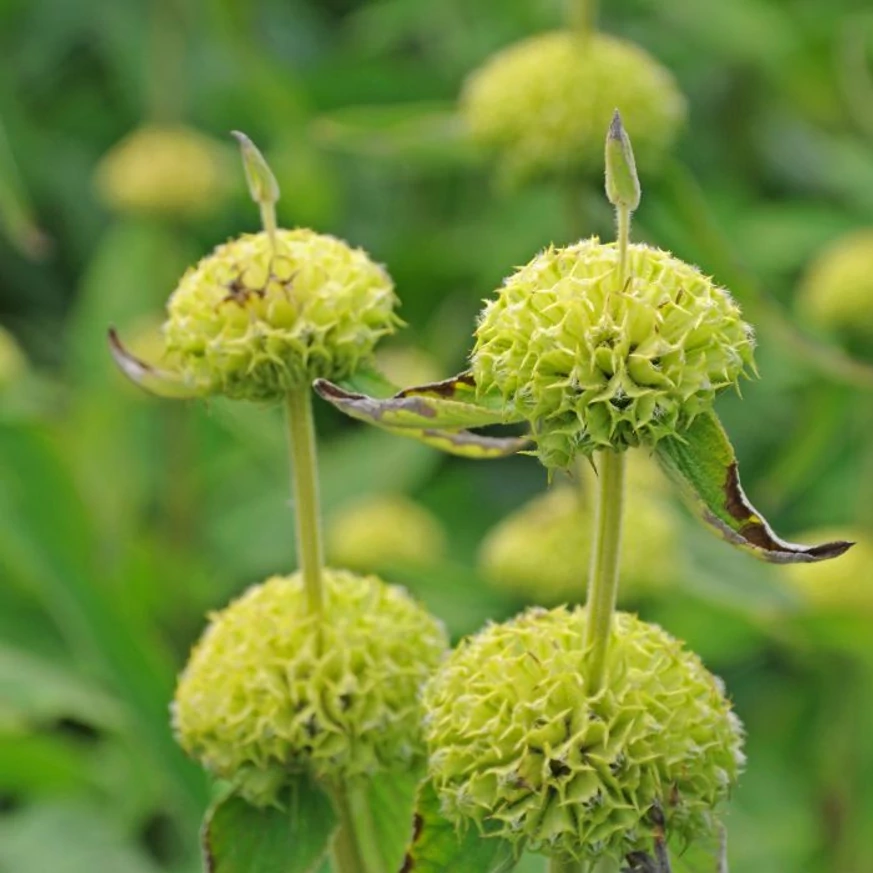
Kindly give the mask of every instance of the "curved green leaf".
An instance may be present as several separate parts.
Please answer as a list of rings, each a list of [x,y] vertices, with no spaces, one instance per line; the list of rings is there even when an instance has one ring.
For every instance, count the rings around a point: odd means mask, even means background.
[[[157,368],[137,358],[123,346],[115,329],[111,327],[108,332],[108,340],[111,354],[119,369],[134,383],[148,392],[162,397],[174,399],[189,399],[203,396],[206,392],[205,388],[185,381],[181,375],[168,370]]]
[[[417,800],[412,839],[400,873],[507,873],[516,866],[518,859],[511,844],[501,838],[484,836],[472,826],[459,832],[454,825],[443,817],[440,810],[440,803],[432,783],[428,781],[421,786]]]
[[[775,563],[815,562],[837,557],[849,549],[854,543],[838,541],[809,546],[791,543],[778,537],[763,517],[748,500],[742,489],[735,452],[717,416],[713,412],[697,416],[690,428],[679,436],[669,437],[659,442],[656,453],[663,468],[687,496],[703,521],[729,542],[764,560]]]
[[[482,459],[503,457],[517,452],[529,445],[529,439],[521,437],[489,437],[469,432],[467,428],[507,423],[499,398],[479,398],[471,378],[464,374],[444,381],[388,393],[393,386],[373,371],[365,371],[342,385],[321,379],[315,381],[312,388],[324,399],[349,416],[402,436],[416,439],[444,452],[465,457]],[[369,394],[357,389],[365,386]]]
[[[316,870],[327,852],[336,821],[335,813],[328,797],[307,780],[302,778],[293,784],[284,797],[282,807],[256,808],[233,793],[219,800],[207,813],[204,819],[202,834],[205,868],[208,873],[311,873]]]

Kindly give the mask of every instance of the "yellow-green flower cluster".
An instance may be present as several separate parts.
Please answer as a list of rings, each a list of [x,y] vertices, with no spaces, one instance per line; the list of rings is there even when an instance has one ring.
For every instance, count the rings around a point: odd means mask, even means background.
[[[593,508],[575,488],[558,484],[505,518],[489,532],[480,549],[479,560],[485,576],[495,585],[522,597],[528,602],[548,605],[583,600],[591,556],[591,536],[593,529]],[[631,482],[630,495],[626,508],[620,557],[621,571],[620,602],[627,602],[640,595],[671,586],[682,569],[676,520],[669,503],[651,489],[635,488]]]
[[[420,688],[442,659],[447,643],[443,628],[399,587],[386,585],[374,576],[360,577],[344,571],[324,570],[323,578],[326,599],[323,617],[307,612],[301,575],[274,577],[248,591],[223,611],[214,615],[181,676],[173,705],[173,725],[182,747],[218,777],[234,781],[246,798],[256,805],[270,804],[291,774],[305,772],[325,780],[348,779],[386,769],[411,767],[422,756]]]
[[[867,228],[840,238],[830,246],[813,262],[802,280],[798,296],[798,307],[807,320],[844,340],[850,349],[873,358],[873,229]]]
[[[548,248],[506,280],[496,299],[487,303],[480,317],[472,360],[473,373],[481,392],[500,392],[510,414],[529,421],[541,461],[548,467],[567,467],[579,453],[654,444],[663,437],[682,432],[700,412],[710,409],[717,391],[735,384],[752,361],[753,336],[730,295],[695,268],[663,251],[639,244],[629,246],[626,283],[618,288],[618,247],[592,238],[566,248]]]
[[[341,379],[353,371],[361,361],[368,359],[380,337],[392,333],[400,322],[393,310],[397,301],[389,275],[360,249],[354,249],[338,239],[306,229],[278,230],[273,238],[266,232],[241,236],[221,246],[185,274],[169,302],[165,334],[168,353],[185,380],[234,399],[273,400],[316,378]]]
[[[661,629],[622,612],[615,615],[602,690],[592,694],[586,687],[585,611],[561,609],[528,611],[506,625],[493,625],[461,644],[426,687],[428,767],[447,816],[459,826],[473,823],[488,833],[544,853],[592,860],[608,856],[620,861],[631,851],[650,851],[653,828],[649,817],[654,804],[662,806],[668,838],[681,846],[715,830],[718,809],[741,770],[743,733],[718,680],[706,671],[699,659]]]
[[[115,145],[103,158],[97,169],[95,180],[99,194],[107,205],[123,213],[175,215],[185,217],[194,217],[215,210],[216,202],[228,193],[228,154],[221,144],[193,129],[179,126],[146,126],[136,129]]]
[[[440,521],[423,506],[399,494],[371,496],[343,508],[333,517],[327,531],[327,551],[332,564],[362,571],[391,568],[410,568],[431,566],[437,563],[444,554],[446,546],[446,534]]]
[[[672,75],[643,49],[629,42],[598,34],[586,36],[566,30],[534,36],[499,52],[468,78],[461,99],[461,109],[473,139],[487,150],[496,153],[506,174],[513,178],[578,170],[601,170],[603,157],[603,135],[617,106],[632,137],[638,162],[643,166],[655,164],[675,138],[687,111],[685,101]]]
[[[790,564],[783,566],[782,571],[790,586],[799,593],[807,607],[813,610],[831,611],[873,617],[873,541],[862,531],[848,537],[856,543],[850,550],[835,560],[809,564]],[[825,529],[806,532],[797,539],[802,542],[826,542],[846,539],[846,531]]]

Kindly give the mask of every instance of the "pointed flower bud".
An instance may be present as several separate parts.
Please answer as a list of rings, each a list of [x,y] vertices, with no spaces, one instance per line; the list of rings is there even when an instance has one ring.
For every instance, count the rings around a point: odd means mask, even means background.
[[[273,802],[287,780],[302,772],[327,780],[344,780],[386,769],[409,768],[422,758],[420,690],[444,655],[447,642],[442,626],[400,588],[386,585],[374,576],[360,577],[344,571],[324,570],[325,608],[320,620],[306,609],[302,576],[272,578],[252,588],[224,610],[211,616],[211,623],[195,647],[179,682],[172,710],[175,733],[182,747],[216,776],[234,782],[249,801],[262,806]]]
[[[499,52],[468,77],[460,99],[461,111],[474,142],[496,158],[502,175],[514,181],[545,175],[560,175],[581,171],[593,174],[601,172],[603,153],[603,134],[616,106],[620,107],[626,124],[633,133],[640,166],[654,167],[673,143],[686,113],[686,103],[671,73],[643,49],[632,43],[597,33],[586,36],[570,31],[558,31],[530,37]]]
[[[605,857],[620,862],[633,851],[649,851],[652,841],[651,811],[661,805],[666,839],[679,848],[717,832],[719,807],[726,798],[743,764],[743,730],[724,694],[722,683],[707,671],[697,657],[661,629],[625,613],[616,613],[602,690],[591,696],[586,689],[585,611],[561,609],[534,609],[503,625],[493,625],[461,643],[426,686],[425,699],[429,773],[442,802],[442,812],[460,827],[472,823],[527,849],[594,862]]]
[[[639,205],[641,193],[631,142],[623,126],[619,111],[616,108],[606,137],[605,156],[605,184],[607,197],[612,205],[618,208],[634,211]]]
[[[253,200],[260,205],[274,204],[281,198],[278,183],[264,156],[250,138],[240,131],[233,131],[232,135],[239,144],[242,156],[245,174],[250,194]]]
[[[698,270],[663,251],[640,244],[628,246],[627,284],[620,294],[615,293],[614,276],[619,259],[619,247],[591,238],[566,248],[550,247],[505,281],[496,298],[486,304],[478,324],[471,368],[481,392],[500,392],[506,403],[509,418],[524,418],[530,423],[540,459],[548,467],[568,467],[575,456],[604,448],[619,450],[638,445],[654,445],[665,436],[682,432],[700,412],[710,409],[717,392],[735,384],[752,362],[753,336],[730,295]]]

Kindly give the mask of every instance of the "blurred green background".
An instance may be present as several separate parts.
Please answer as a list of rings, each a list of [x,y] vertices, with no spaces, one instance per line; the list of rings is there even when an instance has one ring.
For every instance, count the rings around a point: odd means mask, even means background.
[[[175,747],[167,721],[174,680],[206,616],[248,585],[295,565],[282,427],[277,410],[221,402],[176,405],[138,393],[113,369],[104,340],[109,323],[146,355],[164,302],[184,269],[228,236],[258,227],[227,132],[241,128],[263,147],[282,185],[279,220],[337,234],[384,261],[396,281],[407,326],[386,363],[409,382],[462,369],[480,300],[543,245],[612,230],[599,179],[501,186],[466,141],[453,107],[465,75],[499,47],[563,23],[561,0],[158,0],[109,4],[95,0],[4,0],[0,7],[0,322],[10,335],[0,343],[0,872],[5,873],[149,873],[197,870],[197,827],[209,794],[205,777]],[[864,0],[621,0],[602,9],[601,28],[641,44],[674,72],[691,105],[689,121],[673,158],[644,184],[634,237],[669,248],[730,286],[758,327],[760,378],[718,404],[739,453],[747,492],[781,532],[830,527],[870,551],[873,532],[873,340],[842,349],[837,336],[795,314],[796,289],[808,265],[835,239],[873,224],[873,14]],[[748,729],[749,767],[728,814],[731,869],[740,873],[872,873],[873,863],[873,554],[807,570],[804,583],[715,542],[665,496],[673,532],[669,545],[644,544],[667,568],[668,584],[634,587],[629,605],[686,640],[724,680]],[[417,444],[353,425],[318,403],[323,497],[337,556],[353,537],[338,528],[367,495],[404,495],[432,514],[423,525],[445,546],[405,555],[379,543],[379,523],[357,535],[364,553],[341,555],[409,586],[443,618],[456,637],[544,596],[501,588],[480,568],[479,545],[495,524],[546,489],[545,472],[529,457],[480,464],[448,458]],[[122,155],[117,145],[134,130],[160,132]],[[856,318],[873,332],[873,291]]]

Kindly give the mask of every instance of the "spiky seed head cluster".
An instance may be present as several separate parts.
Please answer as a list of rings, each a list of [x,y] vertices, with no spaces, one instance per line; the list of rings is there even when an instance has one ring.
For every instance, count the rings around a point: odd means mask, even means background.
[[[566,30],[537,35],[502,50],[469,76],[461,97],[461,110],[475,143],[498,155],[504,173],[512,179],[574,171],[601,171],[603,156],[603,134],[615,108],[619,108],[632,138],[638,162],[644,167],[654,165],[673,142],[686,114],[686,103],[672,75],[643,49],[629,42],[598,34],[586,37]]]
[[[400,321],[393,311],[397,301],[389,275],[361,249],[353,249],[341,240],[306,229],[278,230],[273,241],[267,232],[244,235],[221,246],[185,274],[168,304],[168,319],[164,327],[168,353],[184,377],[193,384],[208,386],[209,391],[237,399],[272,400],[318,377],[339,380],[353,371],[361,361],[369,358],[380,337],[393,332]]]
[[[867,228],[842,237],[828,247],[811,265],[802,279],[798,294],[798,307],[807,320],[844,340],[851,350],[873,357],[873,228]]]
[[[815,611],[850,613],[869,617],[873,614],[873,540],[861,531],[847,537],[855,542],[853,548],[835,560],[811,564],[786,564],[781,570],[789,584],[801,597],[808,608]],[[827,542],[847,538],[845,530],[818,529],[801,534],[797,539],[801,542]]]
[[[108,206],[122,213],[174,215],[184,217],[194,217],[214,211],[217,201],[229,194],[233,178],[228,150],[210,137],[190,128],[178,126],[144,126],[133,131],[109,150],[98,165],[95,180],[99,195]]]
[[[567,467],[578,453],[656,444],[663,437],[682,432],[699,413],[710,408],[717,391],[733,385],[752,363],[753,335],[730,295],[695,268],[662,251],[639,243],[629,246],[626,284],[618,288],[618,247],[614,244],[601,244],[596,237],[565,248],[549,247],[505,281],[496,298],[486,303],[477,328],[471,368],[481,391],[496,391],[503,395],[509,413],[530,421],[540,460],[548,467]]]
[[[360,577],[344,571],[328,570],[324,571],[325,608],[320,621],[306,610],[302,576],[274,577],[250,589],[223,611],[214,615],[181,675],[173,706],[173,726],[181,746],[218,777],[234,781],[249,801],[259,806],[271,803],[291,773],[307,772],[317,778],[346,779],[384,769],[408,767],[422,756],[420,689],[442,658],[448,644],[442,626],[398,587],[386,585],[374,576]]]
[[[9,387],[26,372],[28,365],[27,360],[17,341],[9,331],[0,326],[0,391]]]
[[[629,851],[651,849],[652,826],[648,818],[654,803],[663,807],[668,838],[687,843],[712,832],[717,823],[717,810],[741,770],[743,733],[718,680],[706,671],[699,659],[658,627],[617,612],[601,691],[591,695],[586,688],[585,612],[561,608],[550,611],[531,610],[505,625],[493,625],[460,644],[427,686],[425,696],[429,769],[446,815],[460,826],[470,823],[536,851],[591,860],[605,856],[623,859]]]
[[[577,601],[584,595],[584,584],[591,558],[590,532],[593,528],[593,507],[586,504],[574,488],[554,485],[547,493],[534,499],[504,519],[489,532],[480,548],[479,561],[486,578],[496,586],[524,598],[526,602],[550,605]],[[620,602],[629,602],[641,595],[669,587],[682,570],[676,523],[671,508],[666,501],[646,492],[632,490],[633,496],[626,509],[620,559],[622,583],[619,592]]]
[[[446,535],[442,523],[429,510],[405,496],[397,494],[386,494],[366,498],[341,509],[331,520],[327,530],[327,552],[333,564],[363,571],[393,568],[411,568],[433,566],[443,556],[446,546]]]

